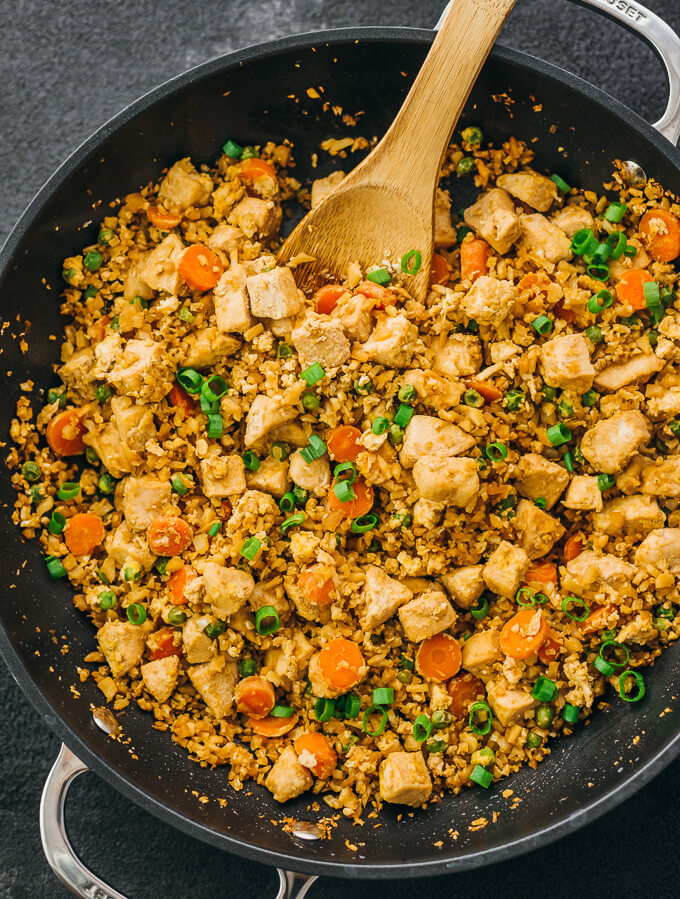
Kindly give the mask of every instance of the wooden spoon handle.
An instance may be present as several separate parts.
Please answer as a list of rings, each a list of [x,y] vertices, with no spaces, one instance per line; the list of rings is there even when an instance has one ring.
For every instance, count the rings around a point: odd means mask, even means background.
[[[452,0],[436,38],[399,112],[381,142],[364,162],[353,171],[364,180],[403,185],[410,192],[431,190],[436,181],[444,152],[470,92],[504,22],[516,0]]]

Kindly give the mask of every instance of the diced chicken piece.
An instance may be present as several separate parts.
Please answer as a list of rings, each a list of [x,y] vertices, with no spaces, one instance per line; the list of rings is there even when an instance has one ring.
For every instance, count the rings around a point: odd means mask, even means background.
[[[171,500],[172,489],[169,481],[164,481],[152,476],[137,477],[127,477],[123,483],[123,498],[122,507],[125,520],[132,531],[145,531],[153,520],[161,516]]]
[[[484,591],[486,586],[482,576],[483,565],[472,565],[463,567],[445,574],[441,576],[441,580],[454,602],[463,609],[468,609],[475,604]]]
[[[341,183],[345,176],[345,172],[339,170],[331,173],[327,176],[323,178],[316,179],[312,182],[311,195],[311,208],[314,209]]]
[[[218,249],[228,254],[239,250],[242,246],[244,242],[244,236],[240,229],[224,223],[220,223],[212,232],[206,241],[207,246],[213,250]]]
[[[131,339],[127,343],[120,359],[107,376],[108,382],[120,393],[142,402],[159,402],[172,388],[174,369],[162,344],[147,337],[141,339]]]
[[[289,268],[277,266],[270,271],[262,272],[249,276],[246,281],[250,304],[252,314],[258,318],[283,319],[296,315],[301,309],[303,305],[303,296],[297,287],[292,273]]]
[[[649,397],[647,403],[647,410],[650,417],[655,420],[665,418],[669,418],[680,415],[680,387],[671,387],[664,390],[662,395]]]
[[[244,332],[250,328],[253,323],[246,290],[246,271],[242,265],[234,265],[222,275],[214,290],[214,304],[217,327],[221,332]]]
[[[636,572],[635,566],[612,554],[598,554],[590,550],[584,550],[575,558],[569,561],[566,566],[568,574],[582,589],[595,588],[605,585],[618,589],[629,583]]]
[[[411,590],[386,574],[382,569],[376,566],[369,566],[366,570],[366,576],[363,594],[364,609],[361,623],[363,630],[372,630],[382,624],[394,615],[401,606],[412,598],[413,594]]]
[[[660,371],[664,366],[665,362],[653,354],[649,353],[638,355],[622,363],[615,363],[607,366],[596,374],[594,380],[595,386],[601,389],[615,391],[629,384],[637,384],[645,382],[654,374]]]
[[[278,232],[282,218],[282,209],[272,200],[246,196],[233,207],[228,216],[228,223],[237,227],[250,239],[256,236],[266,239]]]
[[[194,687],[198,692],[212,715],[216,718],[223,718],[233,705],[235,685],[238,679],[237,665],[234,661],[229,661],[223,656],[215,656],[211,661],[188,669],[189,676]]]
[[[299,422],[291,421],[282,424],[273,428],[269,434],[269,438],[273,441],[281,441],[301,448],[308,444],[309,433]]]
[[[274,585],[266,582],[259,582],[255,586],[248,600],[248,604],[254,612],[265,606],[271,606],[276,609],[277,613],[281,618],[289,612],[289,604],[284,592],[282,584],[278,583]]]
[[[461,308],[469,318],[483,324],[490,324],[496,326],[505,320],[509,314],[516,295],[516,291],[512,281],[499,279],[486,275],[480,275],[461,300],[460,304]]]
[[[478,464],[474,458],[449,458],[438,455],[423,455],[414,463],[413,476],[421,498],[435,502],[441,502],[464,508],[477,497],[479,490]]]
[[[100,379],[105,377],[112,368],[121,358],[123,351],[123,343],[122,339],[118,333],[113,332],[106,335],[104,339],[97,343],[94,347],[95,363],[92,374],[94,378]]]
[[[300,763],[298,756],[293,746],[289,744],[283,750],[265,778],[264,784],[277,802],[283,803],[300,795],[312,787],[314,782],[309,770]]]
[[[178,269],[185,247],[177,234],[171,232],[160,244],[150,251],[138,268],[139,278],[155,291],[164,291],[175,296],[183,282]]]
[[[452,407],[458,405],[465,388],[461,383],[453,382],[445,378],[440,377],[433,372],[416,369],[412,369],[403,373],[402,380],[404,384],[409,384],[417,390],[421,402],[435,409]]]
[[[447,248],[453,246],[456,242],[457,238],[456,231],[452,224],[451,217],[451,200],[448,191],[438,188],[436,192],[434,210],[434,242],[435,248]]]
[[[97,637],[100,649],[104,656],[114,678],[122,677],[141,662],[145,646],[146,633],[143,629],[126,621],[107,621],[97,632]]]
[[[94,388],[93,381],[95,377],[93,371],[95,364],[95,356],[92,348],[86,347],[75,352],[58,370],[58,374],[68,387],[85,399],[92,399],[94,395]]]
[[[168,700],[175,688],[179,670],[179,659],[175,654],[166,657],[150,661],[141,666],[142,679],[146,688],[158,702],[164,703]]]
[[[650,433],[647,421],[642,413],[636,410],[614,413],[610,418],[599,421],[594,427],[585,432],[581,444],[582,453],[595,469],[602,472],[612,474],[622,471],[638,449],[650,439]]]
[[[598,479],[594,476],[589,476],[575,475],[572,480],[562,503],[566,508],[580,510],[600,512],[603,507],[602,493],[598,485]]]
[[[123,440],[130,450],[137,453],[142,453],[145,449],[147,442],[156,440],[157,434],[152,413],[147,406],[135,403],[128,397],[119,397],[113,396],[111,400],[111,408],[113,415],[113,421]]]
[[[309,463],[304,460],[299,449],[290,456],[290,476],[295,484],[320,496],[325,495],[331,482],[331,477],[329,461],[326,455]]]
[[[280,395],[274,398],[263,395],[257,395],[254,399],[247,414],[244,441],[246,447],[252,446],[265,437],[271,430],[292,420],[297,417],[297,409],[285,401],[284,397]]]
[[[348,292],[346,296],[341,297],[331,314],[331,316],[339,321],[344,331],[350,339],[362,342],[367,341],[373,328],[373,319],[372,314],[374,306],[374,301],[360,293],[352,295]]]
[[[540,213],[519,216],[523,234],[523,241],[526,247],[539,258],[554,264],[562,260],[569,260],[572,255],[570,240],[562,230]]]
[[[113,533],[109,534],[105,541],[106,549],[118,569],[123,569],[125,565],[130,563],[139,565],[144,571],[150,569],[154,563],[155,557],[150,551],[146,540],[144,536],[132,532],[126,522],[122,522]]]
[[[313,560],[321,544],[320,538],[316,535],[308,531],[301,530],[299,531],[293,531],[290,536],[290,551],[294,561],[301,565],[305,565]]]
[[[540,212],[546,212],[557,198],[558,194],[557,184],[549,178],[534,171],[524,171],[499,176],[496,182],[499,188],[504,189],[513,196]]]
[[[458,334],[452,334],[443,346],[434,348],[432,366],[435,372],[447,378],[455,379],[461,376],[470,375],[479,371],[482,365],[482,353],[480,340],[472,335]]]
[[[635,561],[636,565],[665,569],[676,575],[680,574],[680,528],[661,528],[651,532],[639,545],[635,554]]]
[[[423,805],[430,798],[432,791],[432,781],[425,761],[421,752],[394,751],[390,753],[380,766],[379,773],[379,790],[381,798],[386,802],[415,807]]]
[[[209,498],[233,496],[243,493],[247,488],[243,458],[237,454],[225,455],[218,454],[209,456],[200,461],[201,482],[204,495]]]
[[[289,465],[287,461],[278,461],[272,458],[267,458],[261,462],[257,471],[246,471],[246,481],[248,489],[258,490],[271,494],[279,500],[288,489],[290,484]]]
[[[565,531],[560,522],[528,500],[522,498],[517,505],[515,524],[519,539],[520,546],[526,553],[530,559],[536,559],[546,555],[563,535]]]
[[[183,628],[182,636],[184,649],[188,663],[193,665],[207,662],[211,659],[215,649],[213,641],[205,632],[207,626],[214,623],[215,619],[208,615],[194,615],[188,619]]]
[[[644,468],[641,477],[642,481],[641,492],[649,495],[669,497],[680,497],[680,456],[660,460]]]
[[[239,611],[246,603],[254,590],[255,584],[252,575],[234,568],[228,568],[213,562],[206,562],[203,567],[203,576],[207,600],[210,604],[216,617],[220,619],[225,619]]]
[[[642,490],[642,475],[643,471],[649,464],[649,460],[645,457],[641,455],[635,455],[622,473],[616,476],[616,486],[622,493],[627,495],[635,493],[646,492]]]
[[[403,467],[412,468],[418,459],[424,455],[435,455],[449,457],[459,455],[475,445],[475,439],[456,425],[431,416],[419,415],[414,415],[405,429],[405,433],[400,454],[400,461]]]
[[[398,611],[400,621],[406,638],[411,642],[420,642],[453,626],[456,622],[457,614],[443,592],[434,590],[423,593],[400,607]]]
[[[548,460],[536,453],[530,453],[523,456],[517,464],[515,471],[515,484],[519,493],[523,496],[533,500],[541,498],[545,499],[547,509],[551,509],[559,499],[562,493],[569,482],[569,474],[563,466]]]
[[[585,337],[581,334],[569,334],[549,340],[541,348],[541,367],[544,380],[550,386],[574,391],[580,394],[589,390],[592,386],[595,370],[590,360],[588,344]]]
[[[387,367],[407,368],[410,364],[418,337],[418,327],[401,314],[390,316],[380,312],[376,317],[376,325],[367,341],[354,349],[354,356],[363,361],[372,361]]]
[[[467,225],[472,228],[493,247],[496,252],[502,255],[506,253],[522,234],[522,228],[515,210],[515,204],[507,192],[497,187],[484,194],[471,206],[464,211],[464,220]]]
[[[578,230],[586,228],[591,230],[594,229],[594,219],[588,210],[581,206],[577,205],[567,205],[555,213],[551,218],[552,223],[561,229],[571,239]]]
[[[490,556],[483,569],[482,575],[487,586],[493,593],[510,598],[514,597],[530,564],[530,560],[525,550],[507,541],[503,540]]]
[[[621,643],[629,643],[641,645],[646,645],[658,636],[658,630],[654,627],[652,614],[648,611],[641,611],[634,618],[620,629],[615,639]]]
[[[532,698],[531,694],[523,690],[509,689],[509,684],[502,678],[487,685],[487,695],[489,704],[494,714],[505,728],[514,722],[523,720],[526,713],[537,706],[538,702]]]
[[[293,640],[285,638],[282,645],[266,650],[261,674],[273,683],[277,687],[281,686],[289,690],[292,685],[304,672],[306,666],[298,663],[296,656],[296,645]],[[309,644],[312,654],[314,648]]]
[[[417,526],[428,528],[433,528],[437,526],[445,507],[443,503],[436,503],[420,498],[415,503],[413,507],[413,524]]]
[[[344,333],[341,322],[324,315],[319,315],[313,312],[308,312],[305,318],[291,333],[291,340],[298,354],[301,366],[304,368],[315,363],[320,363],[327,373],[329,369],[337,368],[345,363],[350,357],[350,344]]]
[[[232,500],[233,506],[232,513],[227,523],[226,531],[228,535],[238,535],[239,531],[246,531],[251,534],[261,530],[269,531],[273,525],[274,521],[281,513],[276,502],[271,495],[257,490],[248,490],[236,500]]]
[[[209,201],[213,186],[210,176],[206,174],[199,174],[188,156],[173,164],[161,182],[157,200],[170,212],[183,212],[190,206],[205,206]]]
[[[500,632],[492,627],[487,629],[475,632],[462,645],[462,668],[476,675],[488,675],[495,662],[500,661],[503,655],[499,647]]]
[[[103,465],[114,478],[119,478],[128,473],[141,461],[139,457],[131,452],[129,448],[122,439],[120,433],[113,423],[109,422],[103,425],[96,425],[90,422],[86,422],[87,432],[83,438],[84,443],[94,449]]]
[[[134,297],[139,296],[146,300],[152,299],[154,291],[151,288],[141,276],[146,262],[147,253],[145,252],[135,258],[125,274],[123,296],[125,300],[132,300]]]
[[[663,526],[665,518],[656,501],[653,497],[640,495],[632,495],[613,499],[608,502],[602,512],[593,515],[593,527],[595,531],[614,536],[621,534],[635,534],[644,533]]]
[[[184,366],[200,369],[211,367],[218,361],[238,351],[242,345],[241,340],[229,334],[225,334],[216,327],[207,327],[188,336],[182,345],[183,355],[181,361]]]

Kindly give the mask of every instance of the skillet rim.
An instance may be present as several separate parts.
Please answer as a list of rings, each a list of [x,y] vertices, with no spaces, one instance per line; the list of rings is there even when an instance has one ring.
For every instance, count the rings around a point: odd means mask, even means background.
[[[440,875],[518,856],[552,842],[564,835],[592,822],[630,797],[680,755],[680,726],[666,747],[604,795],[575,812],[527,836],[506,842],[494,848],[470,852],[464,855],[419,862],[351,863],[305,858],[303,845],[300,856],[285,852],[275,852],[226,834],[222,834],[151,797],[126,774],[99,758],[51,705],[39,685],[29,674],[0,621],[0,653],[15,681],[41,716],[44,723],[96,774],[132,802],[191,837],[248,859],[308,874],[369,880],[407,878]],[[216,57],[167,80],[128,105],[98,128],[70,154],[40,188],[14,226],[0,250],[0,284],[11,264],[18,247],[52,196],[88,156],[118,129],[158,101],[196,80],[239,65],[292,50],[307,49],[319,44],[336,44],[356,41],[395,42],[426,44],[433,40],[435,32],[428,29],[385,26],[341,28],[295,34],[272,41],[253,45]],[[529,54],[496,43],[490,54],[494,59],[533,71],[558,84],[565,84],[597,105],[605,107],[656,149],[680,172],[680,151],[647,121],[607,93],[567,70]]]

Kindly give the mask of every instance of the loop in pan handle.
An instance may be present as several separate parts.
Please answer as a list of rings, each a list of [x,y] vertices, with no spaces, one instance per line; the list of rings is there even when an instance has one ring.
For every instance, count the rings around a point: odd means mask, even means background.
[[[680,37],[664,20],[641,4],[627,0],[570,0],[583,7],[589,8],[615,19],[650,45],[665,65],[669,84],[669,98],[665,113],[654,125],[673,145],[677,145],[680,134]],[[446,14],[445,10],[434,29],[438,29]]]
[[[47,778],[42,795],[40,809],[40,831],[43,848],[47,861],[58,878],[73,894],[84,899],[127,899],[124,895],[108,885],[86,867],[76,854],[68,838],[65,825],[65,802],[70,785],[79,775],[88,771],[87,766],[78,759],[66,746],[62,745],[58,756]],[[302,899],[317,878],[295,873],[278,868],[279,889],[274,899]]]

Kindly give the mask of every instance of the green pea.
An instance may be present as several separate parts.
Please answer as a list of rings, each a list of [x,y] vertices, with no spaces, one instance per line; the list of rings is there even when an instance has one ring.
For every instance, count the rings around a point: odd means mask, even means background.
[[[552,707],[545,705],[540,705],[536,711],[536,721],[539,726],[545,728],[549,727],[553,720],[555,712]]]
[[[476,169],[476,164],[473,157],[464,157],[457,163],[457,173],[461,176],[465,176],[473,173]]]

